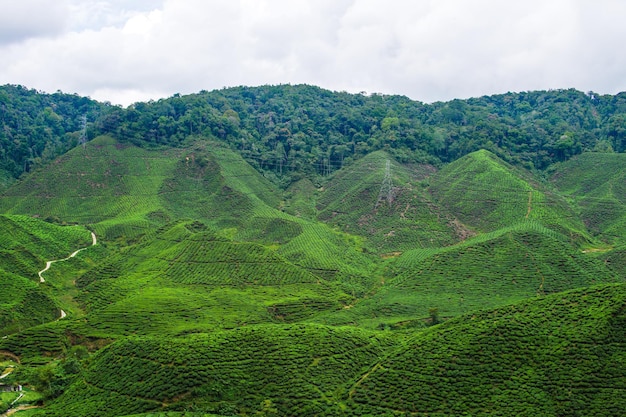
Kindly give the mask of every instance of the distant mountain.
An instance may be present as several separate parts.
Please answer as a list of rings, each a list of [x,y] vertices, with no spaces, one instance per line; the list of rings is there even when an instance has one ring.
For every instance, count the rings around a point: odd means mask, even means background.
[[[385,150],[398,161],[437,164],[452,162],[462,156],[481,149],[488,149],[506,161],[525,168],[543,170],[553,163],[566,160],[585,151],[625,152],[626,136],[622,128],[626,115],[626,94],[602,95],[591,92],[586,94],[572,89],[510,93],[427,105],[401,96],[371,95],[340,93],[306,85],[289,85],[231,88],[135,104],[125,109],[74,95],[42,93],[19,86],[0,86],[1,127],[0,132],[0,170],[14,177],[43,165],[80,143],[106,133],[122,142],[147,147],[184,147],[189,137],[198,136],[219,141],[240,153],[253,167],[284,187],[304,177],[313,178],[327,175],[374,151]]]

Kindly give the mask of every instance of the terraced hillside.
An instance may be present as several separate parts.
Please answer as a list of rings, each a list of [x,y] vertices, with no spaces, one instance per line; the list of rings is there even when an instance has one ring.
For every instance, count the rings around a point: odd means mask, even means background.
[[[620,415],[626,404],[624,309],[626,293],[623,285],[594,287],[562,293],[493,310],[474,312],[417,335],[400,349],[372,367],[348,392],[356,414],[441,415],[543,415],[547,416],[570,415]]]
[[[551,180],[562,193],[573,199],[580,208],[581,217],[589,229],[607,243],[623,243],[626,235],[626,154],[610,154],[593,152],[580,155],[555,167],[551,176]]]
[[[290,262],[279,254],[259,244],[235,242],[215,235],[197,222],[184,222],[161,228],[153,238],[123,254],[109,257],[100,265],[77,279],[76,284],[82,293],[78,298],[88,313],[84,321],[74,328],[76,333],[106,338],[113,338],[130,334],[174,333],[204,331],[267,322],[290,322],[304,319],[321,311],[340,309],[352,300],[335,282],[320,277],[301,267]]]
[[[571,409],[562,391],[538,388],[541,381],[536,366],[521,376],[515,373],[499,385],[498,397],[478,397],[492,370],[484,357],[472,363],[480,388],[461,388],[462,404],[450,394],[455,369],[443,352],[473,355],[459,346],[476,316],[481,320],[471,347],[496,340],[487,336],[490,314],[523,324],[498,330],[507,340],[526,337],[530,356],[520,356],[519,363],[538,363],[537,350],[557,348],[537,335],[553,334],[552,324],[538,320],[540,309],[567,330],[578,319],[585,323],[578,340],[559,335],[560,347],[596,338],[590,327],[602,327],[614,310],[603,297],[616,301],[622,297],[624,279],[623,244],[587,227],[588,219],[577,214],[587,197],[566,178],[568,164],[557,167],[562,174],[549,184],[485,151],[472,153],[438,169],[430,165],[401,164],[384,151],[375,152],[341,169],[317,185],[304,178],[284,192],[235,153],[211,140],[198,139],[181,148],[143,149],[102,136],[15,183],[0,198],[4,224],[3,285],[16,294],[3,304],[7,317],[0,349],[23,363],[12,379],[38,388],[47,405],[35,415],[114,415],[194,411],[225,415],[360,415],[407,412],[455,415],[464,407],[474,415],[494,410],[531,410],[557,416]],[[399,368],[400,357],[412,364],[397,374],[413,387],[431,379],[413,367],[451,370],[440,382],[441,400],[431,391],[421,399],[403,382],[387,382],[383,370]],[[46,260],[66,257],[72,249],[89,246],[91,240],[86,225],[98,235],[99,244],[78,259],[54,265],[43,284],[36,275]],[[560,297],[599,312],[585,319],[583,307],[565,318]],[[519,403],[508,401],[527,386],[540,398],[550,398],[539,405],[522,396]],[[384,391],[371,380],[405,391],[404,397]],[[589,408],[601,397],[576,391]],[[587,351],[572,345],[570,349],[587,367]],[[85,225],[60,226],[31,217]],[[584,380],[606,397],[606,387]],[[619,217],[598,227],[619,227]],[[569,368],[553,377],[569,379]],[[605,367],[595,373],[614,379]],[[426,363],[412,357],[424,351]],[[61,308],[70,315],[57,321]],[[603,361],[622,359],[599,355]]]
[[[587,239],[585,226],[563,197],[552,191],[523,171],[517,169],[506,163],[489,151],[481,150],[461,158],[446,166],[431,178],[431,186],[429,190],[438,204],[448,207],[460,222],[479,232],[489,232],[527,220],[536,220],[555,231],[565,234],[571,234],[583,241]]]
[[[105,239],[132,239],[161,222],[161,205],[158,194],[159,187],[172,170],[176,160],[176,153],[149,151],[132,146],[123,145],[107,137],[101,137],[90,142],[84,147],[75,148],[43,169],[28,176],[7,191],[0,202],[2,212],[33,215],[82,224],[91,224],[98,235]]]
[[[402,251],[419,247],[435,247],[448,245],[458,240],[463,234],[463,230],[455,230],[454,218],[446,212],[445,208],[436,205],[420,181],[435,171],[434,167],[428,165],[407,167],[398,163],[381,150],[366,156],[347,168],[338,171],[325,186],[317,202],[319,212],[318,219],[340,227],[344,231],[366,237],[371,250],[377,252],[389,252]]]
[[[470,239],[459,244],[443,248],[414,249],[385,262],[380,285],[374,294],[359,301],[349,309],[330,315],[323,315],[317,318],[331,324],[357,323],[361,326],[372,328],[391,328],[423,327],[431,323],[435,313],[439,320],[482,309],[501,306],[533,297],[601,283],[624,282],[624,277],[607,267],[604,261],[584,253],[572,246],[569,238],[549,230],[538,223],[530,221]]]
[[[0,215],[0,335],[4,335],[22,330],[32,326],[54,320],[60,316],[59,304],[48,291],[49,283],[39,283],[42,279],[37,272],[44,269],[47,261],[65,258],[79,248],[87,247],[91,242],[90,233],[82,226],[59,226],[26,216]]]
[[[45,416],[115,416],[137,413],[191,410],[227,415],[385,415],[494,415],[540,414],[545,415],[617,415],[626,405],[624,315],[626,292],[624,285],[595,287],[543,297],[497,309],[475,312],[404,338],[391,333],[370,332],[357,329],[307,325],[265,325],[177,338],[166,337],[130,338],[115,343],[94,355],[85,371],[65,393],[38,415]]]

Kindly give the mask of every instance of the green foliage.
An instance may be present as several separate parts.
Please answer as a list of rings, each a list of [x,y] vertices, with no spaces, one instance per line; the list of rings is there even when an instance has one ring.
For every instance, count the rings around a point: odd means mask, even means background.
[[[616,415],[626,404],[624,389],[624,361],[623,304],[626,294],[624,285],[595,287],[551,296],[489,311],[477,312],[447,322],[417,335],[404,347],[372,367],[350,391],[351,406],[363,413],[410,415],[573,415]]]
[[[86,116],[89,123],[93,122],[107,106],[85,97],[61,93],[47,94],[14,85],[0,86],[0,111],[2,115],[0,122],[0,190],[3,189],[4,171],[15,177],[48,163],[53,159],[78,145],[82,123],[82,117]]]
[[[43,270],[47,260],[60,259],[67,257],[76,249],[87,246],[91,239],[87,230],[79,226],[61,226],[45,222],[41,220],[24,216],[0,216],[0,336],[27,329],[29,327],[56,319],[59,315],[59,308],[51,295],[38,285],[39,280],[38,271]]]
[[[336,413],[340,411],[338,400],[346,396],[345,383],[354,379],[371,366],[390,344],[388,339],[356,329],[303,325],[286,326],[258,326],[181,338],[131,338],[115,343],[94,356],[82,381],[77,383],[57,401],[51,404],[42,415],[115,416],[139,411],[176,410],[188,409],[207,412],[220,413],[227,408],[236,414],[263,412],[270,403],[279,415],[293,414],[306,415],[317,410]]]
[[[359,300],[350,308],[337,313],[321,315],[315,319],[325,323],[334,324],[355,323],[362,327],[375,328],[382,326],[426,325],[431,322],[430,308],[437,308],[440,319],[445,319],[485,308],[501,306],[536,296],[602,283],[623,282],[621,275],[608,269],[605,263],[572,247],[568,239],[537,224],[531,222],[477,237],[456,245],[439,249],[418,249],[405,252],[401,256],[387,260],[379,288],[369,297]]]
[[[86,147],[73,149],[44,171],[39,171],[22,181],[6,193],[0,204],[4,210],[13,213],[45,213],[45,217],[57,218],[82,224],[100,223],[93,228],[101,238],[128,240],[146,232],[147,228],[159,223],[161,219],[151,214],[162,210],[158,194],[159,187],[175,161],[172,156],[159,152],[150,152],[135,147],[123,146],[109,138],[101,137],[88,143]]]
[[[400,96],[370,95],[338,93],[307,85],[288,85],[232,88],[135,104],[125,109],[62,93],[44,94],[18,86],[0,86],[0,103],[6,116],[2,119],[0,168],[16,176],[46,162],[77,145],[81,132],[81,117],[87,115],[89,139],[103,133],[142,147],[183,146],[190,136],[212,137],[237,151],[256,168],[283,185],[308,177],[324,176],[374,151],[384,149],[401,162],[450,162],[479,149],[488,149],[516,164],[543,169],[555,162],[566,160],[584,151],[595,150],[603,142],[619,153],[626,149],[622,124],[626,113],[623,94],[604,96],[572,90],[560,90],[513,93],[426,105]]]
[[[49,96],[10,86],[0,88],[0,108],[8,110],[0,137],[0,330],[0,354],[22,363],[12,378],[34,385],[46,399],[45,408],[28,413],[47,415],[339,415],[487,415],[602,415],[616,415],[623,407],[623,286],[593,286],[623,282],[626,221],[623,155],[609,152],[623,150],[620,124],[626,111],[625,95],[600,96],[568,90],[511,94],[425,105],[399,96],[335,94],[312,86],[241,87],[132,105],[127,110],[102,104],[97,118],[88,99],[78,112],[88,112],[90,140],[43,167],[44,161],[70,147],[77,135],[66,110],[37,107],[46,100],[77,101],[59,94]],[[98,235],[98,245],[65,262],[54,264],[41,283],[37,274],[48,260],[61,259],[92,242],[86,227],[66,224],[86,225]],[[39,156],[38,145],[66,137],[65,145]],[[22,99],[35,116],[13,123]],[[20,137],[38,130],[28,150]],[[41,159],[14,169],[27,156]],[[29,172],[9,186],[10,177]]]
[[[515,169],[490,152],[483,150],[466,156],[446,166],[432,177],[429,189],[438,203],[450,208],[454,215],[463,223],[472,228],[485,232],[491,231],[526,220],[537,220],[546,226],[562,233],[575,235],[577,240],[585,240],[585,227],[565,200],[528,175]]]
[[[418,181],[434,171],[433,166],[402,166],[381,150],[363,158],[352,165],[337,172],[330,179],[320,194],[317,204],[319,212],[318,219],[340,227],[347,232],[368,237],[367,246],[374,252],[385,252],[402,251],[419,247],[443,246],[454,242],[457,236],[452,225],[452,218],[442,207],[438,207]]]
[[[589,229],[604,241],[611,243],[623,242],[626,235],[626,155],[622,154],[592,153],[585,153],[555,167],[551,171],[551,179],[561,192],[574,200],[580,209],[581,217]]]

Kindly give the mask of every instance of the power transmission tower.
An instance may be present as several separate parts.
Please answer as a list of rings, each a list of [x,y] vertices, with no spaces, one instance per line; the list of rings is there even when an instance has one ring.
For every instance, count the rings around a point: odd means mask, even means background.
[[[380,190],[377,202],[374,208],[377,208],[380,204],[383,199],[386,199],[388,204],[391,205],[393,201],[394,196],[393,183],[391,173],[391,163],[387,159],[385,167],[385,172],[382,184]]]
[[[83,148],[84,149],[86,145],[87,137],[86,131],[87,125],[87,118],[85,113],[81,118],[81,133],[79,138],[79,142],[82,144]]]

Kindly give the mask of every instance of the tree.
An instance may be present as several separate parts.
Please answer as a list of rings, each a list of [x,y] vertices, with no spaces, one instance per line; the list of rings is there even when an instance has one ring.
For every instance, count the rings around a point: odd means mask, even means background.
[[[438,308],[431,308],[430,307],[429,312],[430,325],[435,325],[440,323]]]

